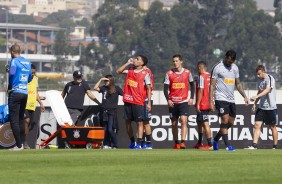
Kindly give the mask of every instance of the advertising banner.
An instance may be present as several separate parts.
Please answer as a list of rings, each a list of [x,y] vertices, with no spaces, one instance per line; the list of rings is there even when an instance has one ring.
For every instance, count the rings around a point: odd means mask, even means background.
[[[236,105],[237,113],[234,126],[229,129],[229,139],[231,144],[236,148],[244,148],[252,144],[253,136],[254,113],[251,110],[251,106],[240,105]],[[152,130],[152,140],[153,148],[172,148],[174,144],[168,110],[168,106],[164,105],[153,105],[152,118],[150,122]],[[31,148],[38,148],[38,145],[56,131],[58,127],[57,122],[50,107],[46,107],[45,112],[41,113],[39,108],[37,108],[34,117],[34,121],[30,127],[30,132],[27,138],[27,140]],[[77,124],[79,126],[100,126],[99,115],[99,106],[86,106]],[[186,140],[186,145],[188,149],[193,147],[193,146],[198,140],[195,108],[193,106],[189,106],[188,127],[188,134]],[[123,106],[118,106],[118,113],[119,128],[118,135],[118,144],[119,148],[127,148],[130,142],[125,127],[125,122],[123,118],[124,111],[123,110]],[[8,123],[0,126],[0,148],[5,148],[10,147],[15,144],[13,135]],[[273,143],[271,130],[266,126],[264,124],[258,146],[260,148],[272,148]],[[209,116],[209,120],[213,138],[219,130],[220,119],[217,115],[217,113],[211,113]],[[60,140],[60,135],[49,144],[58,145],[61,148],[65,147]],[[278,140],[282,139],[282,131],[281,127],[282,123],[280,120],[277,125],[278,135]],[[220,141],[219,147],[224,149],[224,142]],[[135,134],[136,132],[136,123],[132,122]],[[282,105],[278,105],[278,114],[279,116],[279,111],[282,107]],[[179,138],[180,136],[180,122],[179,124]],[[204,144],[206,144],[206,139],[204,135]],[[278,149],[280,146],[280,141],[278,143]]]

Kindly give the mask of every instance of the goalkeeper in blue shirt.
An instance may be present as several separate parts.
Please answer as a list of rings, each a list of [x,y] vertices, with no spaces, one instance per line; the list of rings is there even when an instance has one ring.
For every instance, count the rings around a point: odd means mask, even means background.
[[[15,44],[15,45],[11,46],[10,50],[11,58],[9,65],[9,73],[8,96],[8,103],[9,107],[10,123],[11,127],[16,143],[16,145],[9,150],[23,150],[22,140],[24,140],[24,115],[27,99],[28,94],[27,85],[32,79],[31,62],[23,57],[20,56],[20,46]]]

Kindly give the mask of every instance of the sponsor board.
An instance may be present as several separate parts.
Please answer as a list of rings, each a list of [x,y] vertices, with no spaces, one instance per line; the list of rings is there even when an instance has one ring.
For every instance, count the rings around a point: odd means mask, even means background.
[[[228,130],[230,143],[236,148],[243,148],[251,145],[253,138],[253,134],[254,114],[251,110],[251,106],[237,105],[237,115],[235,121],[234,126]],[[172,148],[174,143],[171,128],[171,122],[169,118],[168,107],[165,105],[154,105],[153,108],[150,124],[152,128],[152,143],[154,148]],[[53,113],[50,107],[46,107],[45,112],[41,113],[39,108],[37,108],[34,117],[34,127],[32,128],[27,140],[32,148],[44,141],[53,133],[57,130],[57,122]],[[100,114],[98,106],[86,106],[77,124],[80,126],[100,126],[99,118]],[[193,147],[194,144],[198,141],[198,137],[196,119],[196,113],[193,106],[189,106],[188,127],[188,134],[186,138],[186,145],[188,149]],[[118,106],[118,119],[119,123],[118,142],[120,148],[127,148],[130,142],[125,127],[125,122],[123,118],[124,111],[122,106]],[[272,136],[271,131],[265,124],[262,129],[262,133],[259,142],[259,148],[272,148]],[[216,113],[211,113],[209,116],[209,120],[213,138],[219,130],[220,119]],[[3,124],[0,128],[0,137],[9,135],[4,141],[12,139],[12,133],[9,127],[3,127]],[[62,149],[64,146],[61,141],[60,135],[49,144],[55,145],[59,145]],[[282,139],[282,127],[281,129],[282,122],[279,121],[277,125],[278,135],[278,140]],[[224,148],[224,143],[220,140],[219,148]],[[136,132],[136,123],[132,121],[134,132]],[[15,143],[11,141],[8,143],[3,143],[7,146]],[[282,108],[282,105],[278,105],[278,115],[279,113],[279,109]],[[180,136],[180,122],[179,125],[179,129],[178,133]],[[206,139],[204,135],[204,143],[206,143]],[[278,147],[280,147],[280,141],[278,143]]]

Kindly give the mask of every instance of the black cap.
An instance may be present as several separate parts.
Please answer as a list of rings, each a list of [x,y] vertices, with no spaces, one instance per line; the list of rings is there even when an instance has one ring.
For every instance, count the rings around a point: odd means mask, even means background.
[[[82,78],[83,75],[82,75],[81,71],[77,70],[78,71],[74,71],[73,76],[73,77],[78,78]]]

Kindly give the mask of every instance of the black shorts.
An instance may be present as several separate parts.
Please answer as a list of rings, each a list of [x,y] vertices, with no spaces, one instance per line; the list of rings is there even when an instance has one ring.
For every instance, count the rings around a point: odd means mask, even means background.
[[[151,119],[151,114],[148,110],[147,106],[148,104],[148,100],[146,100],[144,104],[144,119],[142,120],[146,121],[150,121]],[[153,103],[153,102],[151,99],[151,107]]]
[[[124,112],[125,110],[124,118],[127,120],[134,121],[136,122],[142,120],[142,122],[145,118],[144,110],[144,106],[139,105],[135,104],[128,103],[124,103]]]
[[[267,125],[275,125],[278,121],[277,109],[271,110],[263,110],[259,108],[256,111],[255,117],[255,121],[261,121],[265,123]]]
[[[179,118],[179,116],[188,116],[188,102],[184,102],[182,103],[174,104],[174,107],[170,108],[172,107],[169,107],[169,111],[170,117],[171,120],[175,120]]]
[[[197,116],[197,117],[196,121],[200,123],[202,123],[208,121],[208,115],[210,111],[208,110],[203,110],[199,113],[198,111]]]
[[[31,123],[33,120],[33,116],[35,111],[29,110],[26,109],[24,115],[24,119],[25,119],[29,118]]]
[[[216,108],[218,111],[218,115],[221,117],[226,114],[229,114],[229,116],[235,118],[236,116],[236,107],[235,103],[228,102],[224,101],[217,101],[216,99],[215,104]]]

